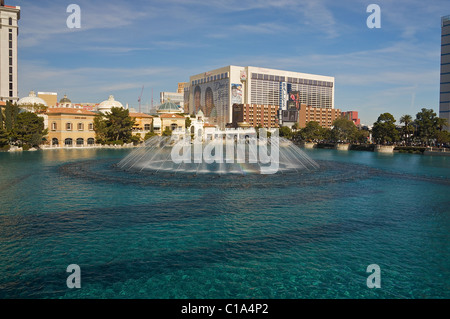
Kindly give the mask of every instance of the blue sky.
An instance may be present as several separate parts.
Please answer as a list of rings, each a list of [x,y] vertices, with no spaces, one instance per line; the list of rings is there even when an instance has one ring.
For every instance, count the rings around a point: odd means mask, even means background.
[[[66,94],[75,102],[101,102],[111,94],[124,104],[137,108],[141,87],[145,86],[143,104],[150,104],[152,87],[155,104],[159,103],[159,91],[176,91],[178,82],[189,81],[189,76],[228,65],[255,66],[331,76],[336,78],[335,106],[340,110],[358,110],[363,123],[372,124],[382,112],[391,112],[397,119],[404,114],[415,115],[423,106],[438,111],[439,101],[440,38],[440,17],[450,14],[450,2],[446,0],[347,1],[317,0],[252,0],[246,1],[228,0],[172,0],[158,1],[74,0],[66,1],[6,0],[6,4],[21,6],[19,49],[19,97],[27,96],[30,90],[58,92],[59,97]],[[381,7],[381,29],[370,29],[366,26],[367,6],[373,2]],[[69,14],[65,11],[72,2],[81,7],[81,29],[68,29],[66,23]]]

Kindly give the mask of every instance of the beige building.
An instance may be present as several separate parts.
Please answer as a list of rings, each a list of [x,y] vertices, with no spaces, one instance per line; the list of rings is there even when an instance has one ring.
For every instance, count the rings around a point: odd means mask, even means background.
[[[147,114],[141,113],[129,113],[130,117],[135,119],[136,123],[134,127],[133,126],[133,130],[132,134],[135,135],[140,134],[143,139],[147,133],[151,132],[152,128],[153,120],[153,116]]]
[[[18,93],[18,63],[17,46],[19,30],[18,29],[18,21],[20,18],[20,6],[9,6],[4,4],[4,0],[0,0],[0,5],[0,101],[13,101],[15,102],[19,100]]]
[[[53,92],[38,92],[38,97],[45,101],[47,106],[49,107],[53,107],[57,106],[58,101],[58,97],[57,93]]]
[[[331,128],[333,123],[335,119],[341,117],[341,111],[338,109],[312,107],[301,104],[300,108],[298,112],[298,120],[299,128],[304,128],[308,122],[313,121],[317,122],[321,126],[324,128]]]
[[[161,122],[161,134],[168,127],[171,131],[180,132],[184,132],[185,130],[185,125],[186,117],[176,114],[163,114],[160,116]]]
[[[182,82],[178,83],[178,86],[177,93],[183,93],[184,95],[184,88],[188,86],[190,84],[187,82]]]
[[[49,108],[46,114],[48,118],[48,135],[47,139],[49,144],[54,147],[77,147],[90,146],[95,144],[95,134],[93,122],[96,115],[95,113],[80,109],[66,108]]]

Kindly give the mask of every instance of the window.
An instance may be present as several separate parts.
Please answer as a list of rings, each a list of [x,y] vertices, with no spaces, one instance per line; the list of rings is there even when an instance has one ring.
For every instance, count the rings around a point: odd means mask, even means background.
[[[93,123],[89,123],[89,129],[90,131],[94,130],[94,128]]]
[[[66,140],[65,138],[65,144],[66,146],[70,146],[73,145],[73,140],[71,138],[67,138]]]
[[[53,138],[52,141],[52,145],[59,145],[59,142],[57,138]]]
[[[70,123],[66,123],[66,130],[70,131],[71,129],[72,131],[72,123],[68,122]]]
[[[13,97],[13,91],[10,91],[9,93],[9,97]]]
[[[176,123],[172,123],[174,124],[171,124],[171,130],[174,131],[177,129],[178,125]]]
[[[13,77],[11,73],[9,76],[9,81],[12,82],[13,81]]]
[[[82,138],[78,138],[76,141],[77,146],[81,146],[84,145],[84,139]]]
[[[144,130],[148,131],[151,130],[151,125],[149,124],[145,124],[144,126]]]
[[[52,130],[54,131],[57,130],[57,123],[55,122],[53,122],[51,128],[52,126]]]
[[[13,88],[13,83],[9,83],[9,89],[12,90]]]
[[[12,41],[9,41],[9,48],[12,49]]]
[[[9,33],[9,41],[12,41],[13,39],[12,33]]]
[[[84,129],[84,124],[82,123],[78,123],[78,129],[79,131],[83,131]]]
[[[9,65],[12,66],[13,62],[13,60],[11,56],[9,59]]]
[[[87,144],[90,145],[94,145],[95,142],[94,138],[90,138],[87,140]]]
[[[10,16],[9,21],[9,25],[13,25],[13,20]]]

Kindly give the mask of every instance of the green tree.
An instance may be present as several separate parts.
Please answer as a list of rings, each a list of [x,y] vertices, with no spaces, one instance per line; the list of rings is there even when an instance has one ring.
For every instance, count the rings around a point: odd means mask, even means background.
[[[336,142],[344,141],[345,142],[350,142],[355,140],[356,134],[358,130],[356,126],[353,121],[346,119],[341,117],[333,121],[333,129],[331,130],[332,134],[332,139]]]
[[[2,148],[7,145],[9,144],[9,136],[7,132],[2,128],[0,128],[0,148]]]
[[[154,136],[157,136],[155,135],[157,134],[152,131],[147,133],[146,134],[144,137],[144,141],[145,141]]]
[[[292,137],[292,130],[290,128],[286,126],[282,126],[279,131],[279,136],[282,137],[289,139]]]
[[[404,124],[404,125],[401,132],[403,139],[407,145],[408,143],[409,145],[411,137],[414,133],[414,126],[412,125],[413,121],[411,115],[403,115],[400,119],[400,123]]]
[[[7,132],[11,132],[16,122],[18,114],[18,108],[17,104],[13,104],[12,102],[8,101],[6,104],[4,112],[5,112],[4,120],[5,128]]]
[[[135,124],[135,120],[129,116],[129,110],[121,108],[113,107],[110,112],[109,112],[104,115],[103,114],[99,116],[94,119],[94,129],[96,133],[96,137],[98,142],[104,144],[104,143],[119,142],[128,143],[133,142],[132,129]]]
[[[95,116],[93,123],[94,129],[96,136],[96,143],[101,144],[105,144],[107,141],[107,137],[106,122],[104,119],[102,114],[100,114]]]
[[[415,123],[417,127],[416,135],[422,143],[426,145],[430,145],[432,141],[436,136],[436,134],[439,129],[439,124],[443,124],[436,115],[436,113],[431,109],[422,108],[421,111],[416,114],[416,118]]]
[[[192,126],[191,125],[192,121],[191,121],[190,117],[186,117],[185,124],[185,128],[188,129]]]
[[[398,132],[395,125],[396,119],[389,113],[383,113],[378,117],[377,122],[374,123],[372,131],[374,140],[379,144],[383,144],[391,142],[395,142],[398,138]]]
[[[436,134],[436,142],[441,145],[444,144],[450,144],[450,132],[443,130],[442,131],[438,131]]]
[[[369,135],[369,132],[366,130],[360,129],[359,131],[358,129],[355,135],[355,139],[354,140],[359,143],[367,143]]]
[[[313,141],[315,141],[322,140],[324,136],[324,129],[320,126],[318,122],[312,121],[311,121],[306,124],[305,128],[301,129],[299,135],[302,140]]]
[[[0,130],[4,128],[3,119],[3,108],[4,107],[0,106]]]
[[[172,129],[171,131],[170,127],[167,126],[162,133],[162,136],[171,136],[172,134]]]
[[[34,113],[29,112],[26,112],[18,114],[17,119],[11,134],[14,140],[18,142],[22,146],[30,146],[28,147],[38,146],[42,143],[43,137],[47,134],[47,130],[44,129],[44,119],[38,116]]]

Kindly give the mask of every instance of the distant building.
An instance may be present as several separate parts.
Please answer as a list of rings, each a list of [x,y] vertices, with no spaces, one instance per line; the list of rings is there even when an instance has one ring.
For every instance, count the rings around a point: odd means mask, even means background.
[[[441,38],[441,57],[440,80],[440,98],[439,117],[447,119],[449,126],[447,126],[447,130],[450,130],[450,16],[442,17],[441,28],[442,33]]]
[[[147,133],[151,132],[152,128],[153,120],[153,116],[147,114],[141,113],[131,113],[130,111],[129,115],[130,117],[135,119],[136,124],[133,128],[133,130],[132,134],[135,135],[140,134],[143,139]]]
[[[181,82],[177,84],[179,85],[178,86],[177,93],[183,93],[184,95],[184,91],[185,87],[189,85],[189,83],[187,82]]]
[[[269,105],[247,104],[233,104],[232,128],[242,127],[245,126],[256,127],[260,126],[266,128],[278,128],[278,106]]]
[[[160,129],[160,133],[164,132],[168,127],[173,133],[180,133],[184,134],[185,132],[185,125],[186,117],[181,115],[175,114],[163,114],[160,116],[161,124]]]
[[[93,146],[95,143],[95,133],[93,124],[96,113],[91,112],[80,109],[68,108],[49,108],[46,113],[48,120],[48,135],[47,139],[52,147],[76,147]]]
[[[19,100],[18,93],[18,55],[17,48],[19,31],[18,24],[20,17],[20,6],[9,6],[4,4],[4,0],[0,0],[0,5],[0,102],[11,101],[16,102]]]
[[[324,128],[331,128],[334,120],[340,117],[341,113],[339,109],[321,108],[312,107],[301,104],[298,114],[298,123],[299,128],[304,128],[308,122],[313,121],[317,122],[321,126]]]
[[[184,107],[184,90],[182,93],[172,92],[160,92],[160,103],[163,104],[165,103],[170,102],[174,103],[182,108]]]
[[[233,104],[256,105],[266,105],[277,106],[279,111],[279,124],[282,124],[281,111],[287,110],[288,97],[291,92],[298,92],[299,102],[310,106],[334,109],[334,77],[255,67],[226,66],[218,69],[198,74],[190,77],[189,90],[185,86],[185,105],[188,104],[189,114],[195,114],[201,109],[211,124],[217,124],[221,128],[232,122]],[[187,94],[190,100],[186,99]]]
[[[109,113],[113,107],[119,108],[123,108],[123,106],[121,102],[115,100],[113,95],[110,95],[108,99],[100,103],[97,108],[98,111],[104,113]]]
[[[360,120],[358,117],[358,112],[356,111],[348,111],[346,112],[342,112],[341,115],[342,117],[352,121],[354,122],[356,126],[360,126],[361,125]]]
[[[37,111],[36,107],[42,106],[43,107],[47,107],[47,103],[42,99],[36,96],[35,92],[31,91],[28,96],[20,99],[17,103],[19,107],[28,111],[33,112]]]
[[[183,109],[178,105],[172,101],[167,101],[169,102],[166,102],[157,107],[157,113],[160,114],[170,114],[183,113]]]
[[[48,107],[53,107],[57,106],[58,100],[57,101],[58,94],[54,92],[38,92],[38,97],[44,100],[46,103]]]

